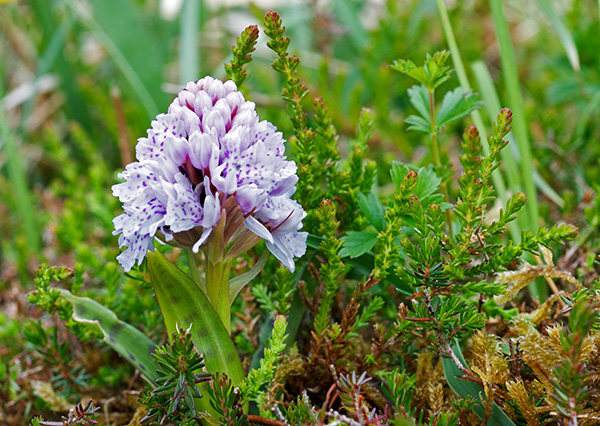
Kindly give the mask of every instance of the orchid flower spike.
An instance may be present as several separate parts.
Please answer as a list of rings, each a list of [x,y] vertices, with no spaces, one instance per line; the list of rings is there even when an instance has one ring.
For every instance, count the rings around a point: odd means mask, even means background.
[[[155,237],[174,245],[192,248],[197,253],[201,247],[214,244],[224,247],[223,254],[232,259],[264,238],[268,249],[291,271],[295,270],[294,258],[302,256],[306,250],[307,233],[299,231],[306,214],[301,206],[291,198],[297,181],[296,164],[286,159],[283,136],[271,123],[259,120],[254,103],[245,100],[233,81],[222,82],[209,76],[198,81],[188,83],[169,107],[167,114],[159,114],[144,138],[139,138],[136,148],[136,162],[130,164],[118,176],[125,181],[112,187],[113,193],[123,204],[124,213],[114,219],[114,235],[119,235],[119,246],[127,248],[117,258],[126,271],[130,270],[136,262],[141,263],[149,250],[153,250]]]

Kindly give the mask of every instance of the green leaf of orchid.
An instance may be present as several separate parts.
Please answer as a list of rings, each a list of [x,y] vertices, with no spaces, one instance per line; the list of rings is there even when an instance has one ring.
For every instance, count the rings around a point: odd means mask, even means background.
[[[169,336],[175,331],[177,324],[181,328],[187,328],[191,325],[192,340],[197,350],[203,354],[207,370],[212,373],[223,372],[227,374],[235,385],[243,380],[244,374],[240,360],[234,345],[225,327],[210,302],[197,284],[192,281],[186,274],[170,262],[158,250],[153,253],[148,251],[148,266],[153,286],[165,323]]]
[[[156,371],[159,367],[152,355],[155,350],[155,344],[141,332],[132,326],[118,319],[114,312],[90,298],[76,296],[64,289],[58,289],[62,296],[73,305],[73,319],[79,322],[96,324],[104,335],[104,341],[134,366],[154,385],[154,379],[158,378]]]
[[[460,398],[472,397],[477,401],[473,409],[479,418],[484,418],[484,407],[480,396],[484,394],[483,389],[478,385],[472,382],[467,381],[459,378],[465,374],[455,364],[450,358],[442,358],[442,361],[445,378],[452,389]],[[498,405],[494,402],[492,406],[492,413],[487,424],[490,426],[515,426],[515,424]],[[463,365],[467,365],[458,344],[456,340],[452,347],[453,352]]]
[[[237,295],[243,288],[246,285],[260,273],[264,267],[269,256],[269,250],[265,250],[259,259],[254,266],[248,271],[240,275],[233,278],[229,281],[229,296],[230,304],[232,304],[234,300]]]

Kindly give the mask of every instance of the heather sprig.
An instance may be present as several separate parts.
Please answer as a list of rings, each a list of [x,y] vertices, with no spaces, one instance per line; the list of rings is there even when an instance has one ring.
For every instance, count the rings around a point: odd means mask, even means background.
[[[295,55],[291,55],[287,52],[290,42],[290,38],[285,35],[285,28],[282,24],[282,20],[275,11],[270,11],[266,16],[264,21],[265,31],[265,35],[271,40],[267,42],[267,46],[271,49],[279,56],[273,63],[273,68],[284,76],[285,82],[285,86],[282,90],[281,95],[284,101],[288,103],[288,112],[296,133],[300,138],[300,134],[307,132],[307,116],[302,107],[302,102],[308,93],[308,89],[305,84],[301,82],[297,74],[297,69],[300,63],[299,58]]]
[[[325,238],[318,247],[325,257],[325,262],[320,266],[319,275],[324,287],[314,324],[315,324],[315,332],[318,337],[328,328],[331,316],[331,310],[334,298],[339,288],[338,277],[344,270],[344,264],[338,253],[343,243],[335,235],[340,224],[336,219],[334,204],[329,200],[323,200],[317,214],[319,218],[320,226],[319,231]]]
[[[399,186],[398,190],[390,202],[390,206],[385,215],[385,228],[378,235],[377,240],[375,260],[375,277],[382,279],[388,275],[388,271],[400,258],[399,247],[395,241],[401,234],[402,217],[407,213],[409,200],[411,200],[412,192],[416,188],[418,174],[414,171],[409,171],[404,178]]]
[[[24,327],[23,332],[26,340],[34,346],[39,358],[50,368],[53,378],[53,388],[62,395],[69,397],[76,395],[83,390],[89,385],[90,376],[85,367],[74,358],[72,349],[67,342],[62,342],[59,338],[58,327],[43,327],[41,321],[34,321],[32,320]]]
[[[42,263],[36,271],[34,281],[37,288],[28,295],[28,301],[34,304],[49,314],[56,314],[61,320],[65,321],[65,326],[80,339],[87,340],[93,337],[98,337],[98,333],[90,326],[77,321],[73,317],[73,305],[62,297],[60,291],[50,286],[52,282],[59,282],[76,275],[75,269],[64,267],[50,267]]]
[[[62,417],[64,421],[48,421],[38,418],[34,418],[32,421],[32,426],[91,426],[100,424],[96,419],[100,416],[98,412],[101,407],[94,405],[92,400],[90,399],[85,406],[79,403],[69,411],[67,417]]]
[[[220,373],[216,373],[211,380],[207,389],[208,396],[210,400],[211,405],[215,411],[216,417],[210,420],[217,423],[215,424],[230,426],[251,426],[248,417],[244,412],[244,408],[242,403],[240,389],[233,385],[231,379],[224,374]]]
[[[229,64],[225,64],[225,68],[228,78],[233,81],[239,87],[243,84],[246,79],[247,75],[246,71],[244,70],[244,66],[252,61],[251,54],[255,49],[255,47],[259,34],[258,25],[251,25],[246,28],[236,40],[236,46],[233,46],[232,50],[233,54],[233,61]]]
[[[260,389],[272,380],[282,353],[286,346],[285,342],[286,338],[287,321],[284,316],[278,316],[274,322],[271,336],[265,347],[264,356],[260,361],[260,367],[250,371],[245,379],[240,385],[240,391],[242,398],[246,401],[254,401],[258,402],[260,407],[262,403],[262,396],[265,392]]]
[[[159,424],[169,421],[189,425],[197,424],[195,399],[204,397],[198,388],[198,384],[211,380],[211,374],[203,371],[204,363],[203,357],[194,347],[190,330],[177,329],[169,344],[157,347],[153,355],[159,367],[156,372],[158,377],[154,380],[156,387],[143,393],[140,401],[146,408],[148,414],[139,422],[144,423],[156,417]]]
[[[341,168],[342,159],[338,147],[339,136],[324,102],[319,96],[313,100],[313,123],[309,122],[307,112],[302,103],[309,93],[305,83],[301,81],[298,75],[300,61],[296,55],[291,55],[288,51],[290,39],[285,34],[285,29],[278,14],[272,11],[267,14],[264,22],[266,35],[271,39],[267,44],[279,57],[273,63],[273,69],[283,75],[285,84],[281,92],[282,99],[288,103],[288,113],[294,129],[295,137],[292,141],[298,165],[297,199],[307,211],[306,228],[310,232],[316,232],[318,228],[318,220],[315,213],[324,197],[333,201],[338,205],[338,215],[349,228],[355,228],[356,215],[352,214],[356,208],[359,192],[369,193],[375,178],[376,170],[374,162],[365,163],[366,143],[374,123],[373,114],[366,109],[361,115],[357,132],[357,142],[353,145],[349,160],[352,166]]]
[[[590,358],[597,355],[598,348],[596,343],[596,354],[590,354],[589,346],[594,346],[593,341],[599,339],[592,337],[594,333],[598,333],[600,325],[600,297],[592,290],[585,289],[574,294],[571,302],[570,300],[569,330],[560,335],[560,341],[566,359],[554,369],[555,380],[551,380],[553,388],[550,395],[558,412],[557,417],[565,419],[569,424],[578,424],[578,414],[585,410],[586,405],[584,401],[589,397],[591,391],[588,386],[591,380],[592,373],[587,366],[590,362]]]

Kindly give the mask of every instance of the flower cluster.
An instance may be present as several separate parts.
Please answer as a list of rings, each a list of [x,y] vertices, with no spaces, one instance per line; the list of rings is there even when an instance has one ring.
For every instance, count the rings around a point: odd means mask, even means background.
[[[222,82],[208,76],[196,82],[189,82],[169,107],[168,113],[158,115],[146,137],[139,139],[136,149],[137,162],[129,164],[119,177],[125,181],[113,186],[113,193],[123,204],[124,213],[114,219],[115,235],[119,235],[119,246],[128,248],[117,258],[126,270],[130,270],[136,261],[141,264],[148,250],[153,250],[153,240],[159,231],[162,235],[162,240],[171,244],[190,247],[196,252],[213,238],[230,249],[228,254],[234,256],[242,248],[246,249],[261,239],[265,239],[268,248],[289,270],[294,271],[294,258],[305,254],[307,233],[298,231],[306,214],[298,203],[290,198],[294,192],[297,179],[295,163],[284,156],[284,138],[271,123],[259,120],[254,103],[245,100],[232,81]]]

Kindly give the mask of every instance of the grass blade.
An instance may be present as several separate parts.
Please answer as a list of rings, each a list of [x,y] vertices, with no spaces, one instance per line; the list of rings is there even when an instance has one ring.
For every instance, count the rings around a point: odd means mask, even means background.
[[[203,5],[201,0],[185,0],[182,10],[180,25],[179,56],[179,75],[180,83],[183,85],[190,81],[195,81],[199,79],[199,70],[200,66],[199,49],[197,41],[200,31],[201,14],[203,10]]]
[[[564,48],[572,67],[576,72],[580,72],[580,65],[578,51],[572,36],[548,0],[538,0],[538,4],[540,8],[545,14],[554,28]]]
[[[39,254],[41,247],[41,237],[35,214],[37,210],[34,206],[32,194],[28,186],[27,178],[23,161],[25,157],[19,151],[14,135],[11,130],[4,110],[0,108],[0,147],[6,152],[7,160],[8,177],[13,189],[13,197],[15,209],[19,212],[20,219],[27,241],[30,254]]]
[[[523,99],[520,86],[513,47],[503,9],[502,0],[490,0],[491,9],[496,29],[500,50],[502,69],[508,94],[510,107],[513,112],[513,131],[517,140],[521,157],[520,165],[522,178],[528,202],[525,207],[528,213],[525,229],[535,233],[538,229],[540,224],[537,194],[533,176],[534,172]],[[547,293],[547,288],[544,283],[538,281],[530,284],[528,289],[533,297],[543,298]]]
[[[77,83],[74,77],[73,64],[68,62],[65,55],[64,50],[60,50],[54,67],[61,80],[61,86],[65,93],[67,110],[72,117],[86,128],[89,128],[91,121],[87,107],[82,95],[77,86]],[[54,8],[55,2],[47,0],[31,0],[31,6],[36,18],[37,22],[42,27],[44,35],[39,47],[40,51],[47,48],[48,40],[53,40],[57,31],[61,31],[59,27],[59,19],[55,18]]]
[[[66,40],[74,25],[75,21],[72,17],[67,17],[55,31],[44,51],[39,57],[36,68],[36,72],[35,81],[33,82],[34,86],[38,84],[41,78],[54,67],[64,50]],[[25,102],[21,122],[21,128],[32,113],[34,104],[37,98],[37,94],[35,94]]]
[[[518,143],[521,156],[521,169],[524,186],[528,201],[526,207],[528,214],[527,229],[535,233],[540,225],[537,194],[533,178],[533,164],[524,106],[513,47],[503,9],[502,0],[490,0],[491,9],[496,29],[500,50],[502,68],[509,99],[509,106],[513,113],[513,130]]]
[[[85,26],[92,30],[107,50],[114,62],[131,86],[145,108],[149,118],[153,120],[160,111],[165,97],[161,90],[163,56],[158,46],[160,41],[149,31],[145,31],[143,26],[130,1],[104,0],[95,0],[91,2],[95,13],[87,13],[83,10],[73,1],[69,0],[67,4]]]

